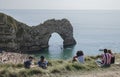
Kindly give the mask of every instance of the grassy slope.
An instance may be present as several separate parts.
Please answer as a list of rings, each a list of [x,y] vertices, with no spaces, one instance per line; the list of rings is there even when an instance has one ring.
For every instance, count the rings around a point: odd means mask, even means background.
[[[110,70],[118,70],[116,69],[120,70],[119,68],[120,66],[116,66],[115,64],[113,65],[109,68],[101,68],[96,65],[94,61],[95,61],[96,57],[92,57],[94,56],[90,57],[86,57],[85,60],[86,61],[85,64],[81,64],[76,62],[77,63],[72,63],[71,60],[49,60],[48,68],[46,69],[42,69],[38,67],[34,67],[30,69],[24,69],[23,64],[16,64],[18,65],[12,64],[0,64],[0,77],[40,77],[38,76],[43,77],[57,77],[66,76],[70,77],[68,76],[81,75],[91,73],[100,72],[104,72]],[[116,54],[116,58],[117,60],[115,61],[119,61],[120,55],[120,54]]]

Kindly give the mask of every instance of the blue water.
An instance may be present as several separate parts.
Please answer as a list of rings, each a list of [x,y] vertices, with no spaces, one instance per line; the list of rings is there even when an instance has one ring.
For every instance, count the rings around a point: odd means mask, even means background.
[[[67,59],[72,58],[73,54],[74,56],[77,50],[83,50],[85,55],[95,55],[103,53],[98,50],[105,48],[110,49],[114,52],[120,53],[120,10],[0,10],[0,12],[6,13],[7,14],[13,17],[18,20],[18,21],[23,22],[31,26],[37,25],[41,23],[42,23],[48,19],[58,19],[67,18],[71,23],[73,27],[74,31],[74,36],[77,42],[77,44],[73,47],[65,48],[64,50],[63,45],[63,41],[61,37],[56,33],[53,33],[51,39],[50,37],[49,43],[50,47],[47,49],[38,53],[34,54],[36,56],[45,55],[47,58],[52,59],[50,58],[63,59]]]

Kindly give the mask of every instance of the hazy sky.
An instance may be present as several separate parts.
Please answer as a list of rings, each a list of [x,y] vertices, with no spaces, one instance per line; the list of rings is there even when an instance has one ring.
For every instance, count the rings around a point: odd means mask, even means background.
[[[81,10],[86,9],[99,9],[112,10],[117,9],[117,10],[119,9],[120,11],[120,0],[0,0],[0,9],[83,9]]]

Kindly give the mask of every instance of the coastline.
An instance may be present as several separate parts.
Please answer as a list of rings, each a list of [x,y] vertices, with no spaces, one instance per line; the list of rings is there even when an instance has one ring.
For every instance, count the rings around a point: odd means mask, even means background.
[[[49,64],[48,63],[48,67],[47,69],[43,69],[38,67],[34,67],[29,69],[25,69],[21,61],[21,63],[16,63],[16,64],[13,62],[8,63],[0,64],[0,77],[14,77],[12,76],[17,77],[40,77],[38,76],[45,77],[119,77],[120,73],[119,74],[120,68],[119,70],[120,66],[120,53],[115,53],[116,60],[114,65],[113,63],[111,66],[112,67],[106,68],[101,68],[96,65],[95,61],[97,57],[98,56],[86,56],[85,59],[85,64],[81,64],[76,62],[77,63],[72,63],[72,60],[71,59],[67,60],[48,60]],[[19,58],[19,56],[26,56],[23,58],[25,58],[29,55],[25,55],[17,53],[12,53],[10,54],[17,56],[15,57]],[[34,63],[36,65],[37,58],[36,60],[35,58]],[[18,61],[20,62],[19,59]]]

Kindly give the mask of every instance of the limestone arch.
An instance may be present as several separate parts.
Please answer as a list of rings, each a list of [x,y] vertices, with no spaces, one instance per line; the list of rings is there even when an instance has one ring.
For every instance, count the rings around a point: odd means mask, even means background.
[[[75,45],[76,43],[76,42],[73,36],[73,28],[70,22],[66,19],[58,20],[53,19],[46,21],[41,25],[38,26],[41,26],[42,29],[44,29],[42,33],[43,35],[41,36],[45,36],[43,38],[42,44],[41,42],[42,48],[44,48],[49,47],[49,40],[53,32],[54,33],[55,32],[59,34],[63,40],[63,46],[65,47],[66,46]]]
[[[76,43],[76,42],[73,36],[73,28],[70,22],[66,19],[57,20],[53,19],[48,20],[43,23],[33,27],[31,27],[23,23],[18,21],[11,17],[5,14],[1,13],[0,14],[0,27],[1,27],[5,28],[4,29],[2,32],[2,28],[0,29],[3,34],[1,34],[1,37],[4,37],[4,35],[6,39],[3,38],[1,39],[7,41],[7,39],[11,39],[10,40],[9,44],[5,43],[6,44],[1,44],[0,42],[0,46],[1,48],[6,47],[6,49],[9,48],[13,50],[15,49],[19,50],[20,49],[22,51],[40,50],[40,49],[48,47],[48,43],[52,33],[55,32],[59,34],[64,41],[63,40],[63,44],[64,46],[75,45]],[[6,28],[3,27],[5,27],[6,25]],[[5,30],[5,33],[4,31]]]

